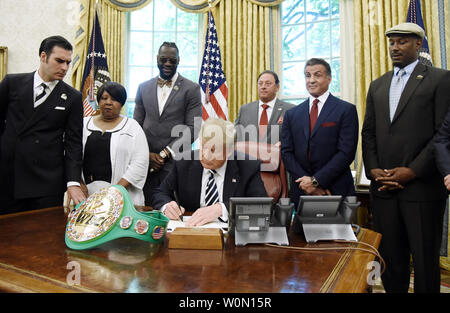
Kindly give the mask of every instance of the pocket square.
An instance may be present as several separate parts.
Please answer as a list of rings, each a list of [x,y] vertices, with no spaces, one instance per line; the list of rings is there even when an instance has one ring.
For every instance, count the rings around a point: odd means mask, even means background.
[[[336,123],[334,122],[324,122],[326,123],[322,123],[321,126],[322,127],[332,127],[336,126]]]
[[[58,110],[65,110],[66,108],[65,107],[57,106],[53,109]]]

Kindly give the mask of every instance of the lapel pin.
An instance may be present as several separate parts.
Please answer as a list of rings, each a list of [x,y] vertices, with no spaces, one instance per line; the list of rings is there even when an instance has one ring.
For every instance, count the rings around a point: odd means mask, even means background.
[[[232,178],[232,182],[235,183],[238,181],[234,178]]]
[[[172,88],[176,91],[178,91],[179,88],[178,85],[176,85]]]
[[[423,79],[423,75],[418,75],[416,78],[419,80]]]
[[[282,124],[283,122],[283,117],[281,116],[277,122],[277,124]]]
[[[67,100],[67,96],[64,92],[62,95],[61,93],[61,99],[66,100]]]

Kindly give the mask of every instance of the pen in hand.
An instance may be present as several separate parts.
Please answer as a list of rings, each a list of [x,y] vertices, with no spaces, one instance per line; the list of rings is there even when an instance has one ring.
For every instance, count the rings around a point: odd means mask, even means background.
[[[175,201],[181,213],[181,209],[181,208],[178,197],[176,190],[174,190],[173,193]],[[178,220],[182,222],[183,221],[182,218],[183,214],[182,213],[179,215]]]

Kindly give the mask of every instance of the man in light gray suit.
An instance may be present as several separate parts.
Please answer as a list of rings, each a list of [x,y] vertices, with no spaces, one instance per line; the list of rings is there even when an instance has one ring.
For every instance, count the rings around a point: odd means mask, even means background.
[[[237,127],[238,141],[262,141],[271,144],[277,144],[281,138],[281,131],[284,114],[287,110],[294,107],[295,105],[277,99],[277,93],[280,87],[278,75],[272,71],[266,70],[259,75],[258,80],[258,92],[259,100],[246,104],[241,107],[235,123]]]
[[[201,117],[202,109],[200,89],[199,85],[180,75],[176,70],[180,60],[178,47],[173,42],[164,42],[159,49],[157,63],[160,75],[142,83],[138,89],[135,102],[134,118],[142,127],[146,135],[150,152],[150,166],[147,181],[144,187],[145,204],[151,206],[154,191],[161,183],[170,171],[173,166],[175,154],[182,152],[182,147],[189,147],[195,139],[197,134],[194,130],[194,118]],[[186,138],[190,138],[190,142],[183,142]]]

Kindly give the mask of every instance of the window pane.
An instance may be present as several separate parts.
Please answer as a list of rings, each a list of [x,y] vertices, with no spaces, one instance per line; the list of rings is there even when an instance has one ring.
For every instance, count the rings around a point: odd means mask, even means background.
[[[304,0],[286,0],[283,2],[282,9],[282,23],[285,24],[295,24],[300,23],[305,21]]]
[[[286,26],[282,28],[282,61],[305,60],[305,45],[306,47],[305,38],[305,25],[298,25],[294,26]]]
[[[152,30],[152,26],[153,18],[152,14],[153,10],[153,4],[150,4],[139,10],[131,12],[130,17],[130,29],[133,30]]]
[[[152,67],[129,67],[129,87],[127,90],[128,98],[135,98],[138,86],[143,82],[153,77],[153,72],[157,73],[157,71],[152,71]]]
[[[340,25],[339,20],[336,20],[331,22],[331,32],[332,44],[331,42],[332,48],[332,53],[333,57],[339,57],[340,55]]]
[[[339,94],[340,92],[340,60],[338,59],[333,59],[330,65],[332,70],[332,80],[330,86],[330,91],[335,94]]]
[[[135,105],[135,102],[133,101],[128,101],[125,103],[124,114],[124,115],[130,118],[133,118],[134,109]]]
[[[303,72],[304,72],[304,68],[305,62],[296,62],[292,63],[283,63],[282,82],[282,94],[286,96],[306,95],[307,93],[305,85],[305,80]]]
[[[189,79],[194,82],[198,82],[199,78],[198,70],[196,68],[188,67],[180,67],[176,70],[183,76]]]
[[[181,10],[177,10],[177,30],[180,31],[192,31],[196,32],[198,28],[199,24],[199,15],[186,12],[185,12]]]
[[[328,18],[329,16],[329,0],[307,0],[307,4],[306,8],[307,12],[307,22],[320,21]]]
[[[178,33],[177,38],[177,45],[179,49],[180,53],[180,65],[191,66],[197,66],[198,62],[198,53],[199,55],[198,46],[198,33]]]
[[[155,32],[154,35],[154,40],[153,45],[154,43],[153,50],[154,48],[155,61],[153,62],[156,62],[156,57],[158,53],[158,51],[161,45],[165,42],[174,42],[176,41],[176,37],[175,32]],[[176,43],[177,45],[177,47],[179,47],[178,43]]]
[[[331,18],[339,18],[339,0],[331,0]]]
[[[175,24],[176,8],[170,1],[164,0],[154,0],[155,2],[154,15],[155,23],[154,23],[156,31],[161,30],[175,30]]]
[[[307,58],[320,57],[318,58],[329,57],[331,53],[330,48],[330,26],[329,22],[322,22],[316,23],[308,24],[307,29],[307,45],[308,43],[307,52]]]
[[[130,32],[130,40],[129,63],[130,65],[151,66],[154,61],[152,55],[152,33],[148,32]]]

